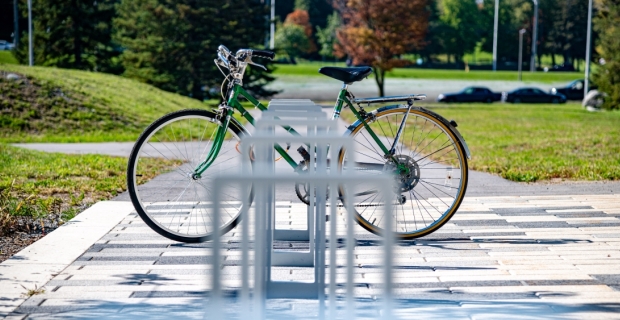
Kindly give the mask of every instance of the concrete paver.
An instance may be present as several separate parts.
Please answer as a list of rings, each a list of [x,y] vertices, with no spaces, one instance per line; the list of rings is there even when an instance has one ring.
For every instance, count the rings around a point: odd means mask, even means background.
[[[105,234],[134,208],[126,203],[112,202],[100,202],[58,229],[0,264],[0,286],[1,290],[0,299],[0,316],[6,315],[25,301],[27,297],[23,295],[27,290],[41,288],[73,262],[96,241]]]
[[[620,318],[620,237],[608,238],[607,234],[620,235],[620,223],[609,226],[609,222],[620,222],[620,217],[608,213],[620,209],[620,194],[603,197],[562,195],[560,202],[553,196],[519,197],[468,197],[454,219],[438,232],[421,239],[399,243],[395,248],[395,267],[393,271],[396,314],[404,318],[427,315],[436,318],[493,318],[502,317],[537,318]],[[68,266],[40,282],[45,288],[45,293],[4,305],[0,312],[10,313],[8,318],[132,318],[138,316],[165,318],[176,316],[202,319],[210,285],[207,281],[211,272],[209,243],[197,244],[180,244],[161,237],[146,227],[139,217],[128,210],[111,226],[72,260]],[[355,275],[358,316],[377,317],[380,304],[373,299],[382,293],[381,247],[377,245],[378,238],[356,226]],[[278,317],[315,318],[318,309],[315,301],[276,299],[268,302],[269,316]],[[236,229],[224,236],[226,258],[222,272],[223,284],[230,289],[239,286],[239,235]],[[303,225],[303,205],[289,202],[287,207],[280,201],[278,221]],[[274,274],[281,280],[312,279],[313,271],[304,268],[274,267]],[[595,219],[586,227],[567,223],[572,213],[595,212],[606,214],[606,219]],[[107,211],[97,213],[103,217],[131,204],[119,201]],[[344,252],[338,251],[337,265],[346,262]],[[339,269],[337,281],[344,281],[344,270]],[[524,225],[521,221],[533,221],[541,225]],[[230,313],[236,309],[234,300],[230,306]],[[498,220],[504,221],[503,225],[496,226]]]

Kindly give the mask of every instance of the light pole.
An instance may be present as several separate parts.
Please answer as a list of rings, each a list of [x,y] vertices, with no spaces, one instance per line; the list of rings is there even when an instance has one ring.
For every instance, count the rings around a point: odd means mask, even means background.
[[[588,92],[589,88],[590,63],[591,45],[591,27],[592,13],[592,9],[593,1],[589,0],[588,14],[587,31],[587,37],[585,63],[585,68],[584,91],[584,99]]]
[[[519,29],[519,53],[518,58],[519,56],[518,63],[518,81],[522,81],[522,55],[523,49],[522,51],[523,41],[523,35],[526,31],[525,29],[521,29],[520,31]]]
[[[19,28],[18,17],[19,19],[18,10],[18,0],[14,0],[14,44],[14,48],[17,49],[19,40]]]
[[[275,0],[271,0],[271,6],[270,25],[270,41],[269,46],[270,44],[270,49],[273,50],[275,45],[275,41],[274,37],[275,31]]]
[[[538,15],[538,0],[532,0],[534,4],[534,22],[533,27],[532,42],[532,46],[530,66],[530,70],[531,72],[535,72],[536,68],[536,59],[537,37]]]
[[[28,31],[29,37],[29,66],[33,66],[33,44],[32,23],[32,5],[31,0],[28,0],[27,5],[28,3],[28,27],[29,33]]]
[[[495,0],[495,4],[494,25],[493,46],[493,71],[497,71],[497,47],[498,27],[498,18],[499,4],[499,0]]]

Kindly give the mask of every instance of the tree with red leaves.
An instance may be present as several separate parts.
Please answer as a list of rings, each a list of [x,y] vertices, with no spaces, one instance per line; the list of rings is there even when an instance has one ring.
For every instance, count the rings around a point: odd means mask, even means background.
[[[423,47],[425,34],[428,26],[427,0],[409,0],[405,1],[389,0],[334,0],[334,8],[339,11],[343,20],[343,25],[337,32],[338,42],[335,46],[335,54],[340,57],[349,56],[353,61],[353,65],[371,65],[375,70],[375,77],[379,90],[379,95],[384,96],[385,73],[395,67],[407,65],[407,61],[400,59],[400,55],[411,50]]]
[[[308,37],[312,37],[312,27],[309,20],[309,15],[307,11],[298,9],[287,15],[284,24],[295,24],[304,27],[304,31]]]
[[[308,12],[305,10],[298,9],[287,15],[285,20],[284,25],[288,25],[292,24],[300,26],[304,28],[304,32],[307,37],[309,42],[308,45],[308,49],[306,53],[311,53],[316,51],[316,46],[312,39],[313,30]]]

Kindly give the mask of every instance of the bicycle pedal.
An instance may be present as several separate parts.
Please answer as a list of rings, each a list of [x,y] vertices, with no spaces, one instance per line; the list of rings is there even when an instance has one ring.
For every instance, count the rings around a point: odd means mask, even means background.
[[[310,159],[310,155],[306,149],[302,146],[300,146],[297,150],[298,152],[303,158],[306,163],[308,163]]]

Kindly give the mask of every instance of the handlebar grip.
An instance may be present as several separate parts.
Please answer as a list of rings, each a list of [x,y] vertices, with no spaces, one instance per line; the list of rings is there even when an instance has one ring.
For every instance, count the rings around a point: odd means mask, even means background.
[[[258,50],[252,49],[252,56],[255,57],[266,58],[272,60],[275,58],[275,52],[270,51],[266,50]]]

